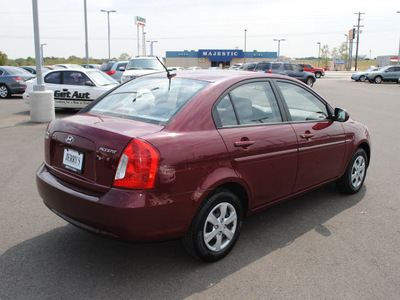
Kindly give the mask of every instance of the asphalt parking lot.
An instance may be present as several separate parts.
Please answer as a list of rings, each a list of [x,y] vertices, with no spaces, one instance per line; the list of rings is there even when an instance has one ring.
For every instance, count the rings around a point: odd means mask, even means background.
[[[29,107],[17,96],[0,101],[0,153],[1,157],[0,184],[0,299],[271,299],[398,299],[400,294],[400,173],[400,142],[398,128],[400,104],[400,85],[391,83],[376,84],[352,82],[349,73],[328,72],[325,78],[318,79],[313,88],[333,105],[348,109],[351,117],[367,125],[372,136],[372,159],[364,187],[357,195],[346,196],[337,191],[333,184],[250,217],[246,219],[240,239],[232,252],[225,259],[212,264],[194,260],[188,256],[178,241],[143,244],[126,243],[94,235],[68,224],[47,209],[43,204],[36,190],[35,172],[43,160],[43,141],[46,124],[30,123]],[[71,114],[71,111],[56,112],[58,118]]]

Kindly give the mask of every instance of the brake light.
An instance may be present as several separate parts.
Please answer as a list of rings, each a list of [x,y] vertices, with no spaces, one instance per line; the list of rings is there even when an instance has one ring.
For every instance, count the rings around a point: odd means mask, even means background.
[[[112,75],[113,75],[117,72],[115,71],[106,71],[105,73],[111,76]]]
[[[113,185],[116,187],[120,187],[134,189],[149,189],[154,188],[155,180],[159,162],[159,153],[155,148],[146,142],[138,139],[133,139],[125,148],[118,165]]]
[[[14,80],[20,82],[24,81],[24,79],[20,77],[13,77]]]
[[[268,73],[272,74],[272,70],[271,68],[268,72]]]

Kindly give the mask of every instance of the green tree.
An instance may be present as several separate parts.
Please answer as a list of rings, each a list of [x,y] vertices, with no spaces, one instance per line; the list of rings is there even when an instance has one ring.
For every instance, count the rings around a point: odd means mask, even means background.
[[[8,59],[7,55],[4,53],[0,51],[0,65],[7,65]]]
[[[131,56],[127,53],[121,53],[121,54],[118,59],[121,60],[130,60],[131,58]]]
[[[324,67],[328,67],[329,65],[329,60],[330,60],[329,56],[330,52],[329,47],[328,45],[323,45],[321,48],[321,58],[322,66]]]

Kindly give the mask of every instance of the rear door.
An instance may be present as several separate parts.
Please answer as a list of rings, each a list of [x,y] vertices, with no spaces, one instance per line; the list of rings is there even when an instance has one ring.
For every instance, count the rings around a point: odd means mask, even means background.
[[[213,114],[215,122],[229,152],[232,164],[239,177],[243,179],[251,190],[253,202],[252,208],[259,206],[285,196],[292,192],[297,170],[297,140],[293,129],[290,124],[284,122],[284,117],[278,104],[269,80],[247,82],[237,85],[226,92],[219,100],[214,107]]]
[[[288,115],[291,120],[291,125],[295,132],[298,141],[299,153],[299,158],[298,173],[294,189],[295,192],[309,188],[333,179],[337,177],[342,166],[345,152],[345,136],[344,129],[341,123],[332,121],[332,109],[319,97],[309,89],[301,85],[292,82],[277,80],[276,82],[285,103]]]

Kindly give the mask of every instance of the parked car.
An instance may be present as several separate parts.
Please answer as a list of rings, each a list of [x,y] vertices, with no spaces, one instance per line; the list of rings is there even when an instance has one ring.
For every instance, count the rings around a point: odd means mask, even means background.
[[[36,70],[36,66],[22,66],[20,67],[32,74],[37,74]],[[41,70],[42,70],[42,74],[46,73],[51,70],[50,68],[46,67],[42,67]]]
[[[310,64],[300,63],[298,65],[303,68],[304,71],[313,73],[314,74],[316,78],[322,78],[320,77],[325,76],[325,70],[322,68],[316,68]]]
[[[179,67],[169,67],[168,69],[173,71],[177,71],[178,69],[178,71],[185,70],[185,68],[181,67],[177,66]]]
[[[334,181],[343,193],[354,194],[362,188],[370,160],[370,139],[367,127],[351,119],[345,110],[331,107],[320,95],[304,84],[289,77],[266,73],[230,71],[218,72],[203,70],[194,72],[181,72],[172,77],[160,72],[132,80],[107,93],[75,115],[51,121],[45,134],[45,160],[37,172],[37,185],[39,193],[48,208],[67,221],[84,229],[118,239],[142,242],[180,238],[189,253],[206,261],[216,261],[229,253],[238,239],[244,217]]]
[[[121,82],[125,82],[138,77],[149,74],[165,70],[161,64],[156,57],[137,57],[130,60],[123,74],[122,75]]]
[[[121,79],[122,75],[123,74],[128,63],[128,61],[107,61],[109,62],[105,62],[101,65],[100,70],[106,73],[117,81],[121,83]]]
[[[90,64],[88,65],[90,69],[100,69],[101,65],[99,64]],[[84,68],[86,68],[86,64],[84,64],[80,65]]]
[[[293,77],[305,83],[311,87],[312,87],[316,80],[314,74],[309,72],[305,72],[301,67],[296,64],[283,62],[273,62],[272,65],[271,69],[269,72],[277,74],[287,75],[288,76]]]
[[[50,90],[54,92],[54,104],[55,108],[82,108],[91,103],[107,91],[117,86],[119,84],[114,79],[99,70],[82,68],[78,69],[62,69],[50,71],[43,75],[43,80],[46,85],[46,89]],[[38,79],[34,79],[26,82],[26,88],[23,96],[25,103],[29,104],[30,102],[29,94],[33,91],[33,87],[36,83]]]
[[[240,63],[236,63],[234,64],[230,67],[228,68],[231,70],[238,70],[239,68],[242,64]]]
[[[365,81],[367,78],[367,74],[371,73],[372,72],[379,71],[380,68],[378,67],[372,67],[374,68],[369,68],[369,69],[365,71],[357,72],[351,75],[351,79],[356,81],[365,82]]]
[[[400,66],[385,66],[387,67],[383,67],[377,71],[373,71],[373,72],[367,74],[367,78],[371,83],[375,83],[379,84],[383,82],[397,82],[400,77]]]
[[[25,85],[26,81],[34,77],[31,73],[23,69],[18,67],[8,66],[0,66],[0,98],[7,98],[13,94],[18,94],[23,93],[25,89]]]

